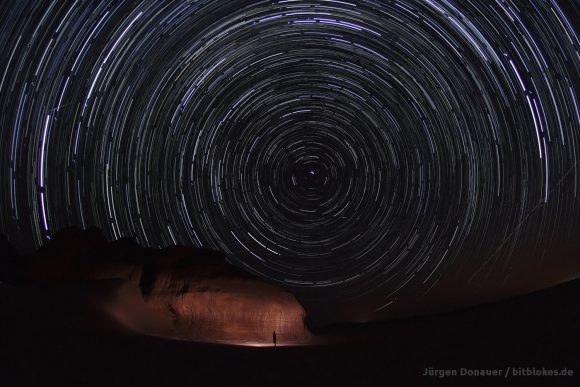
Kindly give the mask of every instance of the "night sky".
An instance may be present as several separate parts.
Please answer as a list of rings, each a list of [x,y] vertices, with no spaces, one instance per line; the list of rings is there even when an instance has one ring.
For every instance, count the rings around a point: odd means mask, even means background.
[[[39,247],[65,226],[100,227],[110,240],[130,236],[145,246],[194,245],[225,251],[232,263],[323,302],[353,302],[369,315],[391,309],[405,292],[424,298],[444,283],[504,284],[514,278],[535,278],[557,266],[561,277],[578,261],[560,257],[559,248],[579,239],[580,231],[580,49],[577,32],[579,4],[569,0],[465,0],[175,1],[4,1],[0,13],[0,231],[23,251]]]

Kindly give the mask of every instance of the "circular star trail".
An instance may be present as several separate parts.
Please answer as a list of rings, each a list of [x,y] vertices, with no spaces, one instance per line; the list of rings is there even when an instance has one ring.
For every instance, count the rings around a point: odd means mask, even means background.
[[[516,1],[374,0],[314,1],[76,1],[14,1],[2,6],[0,30],[1,152],[1,228],[22,246],[39,246],[64,226],[99,226],[111,238],[131,236],[147,247],[181,244],[211,247],[226,252],[234,264],[293,288],[327,290],[324,297],[360,299],[373,294],[370,310],[381,310],[393,303],[398,292],[409,287],[425,295],[447,272],[462,272],[468,277],[495,269],[505,277],[512,266],[543,259],[544,246],[559,238],[572,238],[579,226],[580,133],[578,101],[579,45],[574,25],[578,8],[552,0]],[[523,259],[516,251],[528,251]]]

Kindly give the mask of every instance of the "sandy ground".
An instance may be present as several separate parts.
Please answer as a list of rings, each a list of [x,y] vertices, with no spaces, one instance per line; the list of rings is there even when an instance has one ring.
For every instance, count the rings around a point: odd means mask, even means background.
[[[317,333],[319,337],[342,337],[342,342],[330,341],[325,345],[257,348],[253,347],[206,344],[164,339],[138,334],[105,312],[113,298],[126,296],[122,282],[106,280],[92,283],[80,283],[41,288],[19,287],[0,285],[0,386],[247,386],[408,386],[438,385],[477,386],[579,386],[580,340],[578,333],[580,313],[577,302],[580,292],[580,281],[570,282],[551,289],[499,303],[479,306],[454,313],[380,323],[331,327]],[[447,369],[505,369],[509,367],[571,368],[576,373],[571,377],[523,377],[497,378],[475,377],[438,378],[421,376],[428,367]]]

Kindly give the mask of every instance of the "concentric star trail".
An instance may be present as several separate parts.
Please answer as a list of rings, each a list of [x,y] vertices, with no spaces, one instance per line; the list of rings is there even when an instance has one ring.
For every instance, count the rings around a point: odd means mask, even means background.
[[[451,0],[189,1],[19,1],[7,2],[0,12],[1,189],[1,229],[23,248],[41,245],[64,226],[99,226],[110,238],[133,237],[143,245],[156,247],[179,244],[211,247],[226,252],[234,264],[300,291],[319,290],[329,299],[374,297],[368,308],[372,311],[387,308],[405,287],[428,293],[447,272],[466,272],[467,277],[491,270],[508,276],[511,267],[545,260],[545,250],[557,241],[577,239],[580,219],[580,131],[579,96],[580,48],[575,28],[579,8],[554,0]]]

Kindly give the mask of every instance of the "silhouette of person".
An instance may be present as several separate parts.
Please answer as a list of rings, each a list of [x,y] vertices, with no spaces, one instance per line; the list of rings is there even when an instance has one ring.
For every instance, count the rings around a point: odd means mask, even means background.
[[[277,338],[276,333],[277,332],[273,331],[273,341],[275,348],[277,345]]]

